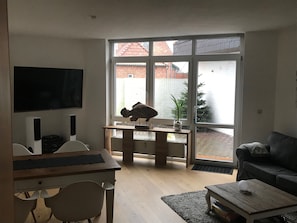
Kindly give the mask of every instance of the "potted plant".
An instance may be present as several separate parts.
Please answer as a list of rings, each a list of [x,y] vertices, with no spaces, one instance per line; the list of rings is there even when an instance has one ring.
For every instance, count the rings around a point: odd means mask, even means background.
[[[171,95],[171,98],[175,105],[175,119],[173,124],[173,128],[177,131],[180,131],[182,128],[182,121],[180,120],[181,116],[181,112],[183,104],[183,101],[181,100],[175,99],[177,98],[173,95]]]

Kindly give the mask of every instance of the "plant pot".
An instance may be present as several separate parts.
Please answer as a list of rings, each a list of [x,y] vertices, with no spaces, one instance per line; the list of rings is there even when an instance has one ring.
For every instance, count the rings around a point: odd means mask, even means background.
[[[182,121],[178,120],[174,120],[173,125],[174,130],[177,131],[181,131],[182,129]]]

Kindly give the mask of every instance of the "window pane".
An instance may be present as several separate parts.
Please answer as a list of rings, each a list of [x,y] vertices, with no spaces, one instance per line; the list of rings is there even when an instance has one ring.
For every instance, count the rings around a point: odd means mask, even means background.
[[[126,107],[129,110],[131,110],[133,105],[138,102],[145,103],[146,78],[146,63],[116,63],[115,68],[116,79],[115,96],[116,94],[115,112],[117,116],[121,116],[120,112],[122,108]]]
[[[224,38],[220,38],[202,39],[196,40],[196,55],[218,54],[239,54],[240,52],[240,37],[226,37]]]
[[[187,55],[191,55],[192,49],[192,41],[190,40],[172,40],[170,41],[157,41],[153,42],[153,55],[156,56],[170,56]]]
[[[144,56],[148,56],[149,54],[149,43],[147,42],[125,42],[123,43],[115,43],[114,46],[114,56],[117,57],[133,57]]]
[[[178,100],[184,102],[181,111],[181,118],[184,119],[187,117],[188,90],[188,76],[189,62],[157,62],[154,64],[155,82],[155,93],[154,97],[155,104],[154,108],[158,111],[158,118],[167,119],[175,119],[175,105],[172,99],[172,95]]]
[[[236,61],[202,61],[198,63],[198,70],[199,74],[197,78],[197,112],[196,122],[210,122],[220,124],[229,124],[234,125],[235,96],[236,74]]]

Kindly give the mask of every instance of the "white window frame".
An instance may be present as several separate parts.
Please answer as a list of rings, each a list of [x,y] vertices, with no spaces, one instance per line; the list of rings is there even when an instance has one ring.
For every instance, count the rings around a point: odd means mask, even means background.
[[[196,88],[194,91],[194,87],[193,80],[197,79],[194,76],[195,68],[194,68],[196,60],[199,56],[195,54],[195,47],[196,41],[194,40],[201,39],[219,38],[230,37],[241,37],[241,48],[243,44],[242,45],[243,34],[227,34],[225,35],[210,35],[196,36],[176,37],[154,38],[121,39],[117,39],[109,40],[110,46],[110,105],[110,114],[109,123],[122,122],[127,119],[120,116],[115,116],[115,91],[116,87],[115,84],[116,80],[114,67],[116,63],[125,62],[142,62],[147,64],[146,71],[146,104],[153,106],[154,104],[154,64],[157,62],[172,62],[185,61],[189,63],[188,84],[188,111],[187,120],[183,120],[183,124],[191,129],[191,125],[193,125],[193,118],[194,116],[193,111],[194,103],[195,95],[191,95],[196,93]],[[192,54],[184,56],[185,55],[171,56],[153,56],[153,41],[167,41],[169,40],[192,40]],[[127,56],[123,57],[114,57],[113,55],[114,51],[113,47],[115,43],[122,43],[125,42],[149,42],[149,56],[143,56],[131,57]],[[156,123],[164,125],[172,125],[173,119],[160,119],[156,117],[152,119],[152,124]],[[240,116],[236,115],[235,125],[239,123]],[[228,57],[229,54],[220,54],[219,57]],[[237,107],[242,105],[236,103],[236,111],[242,110]],[[242,88],[242,83],[240,82],[240,86],[235,87],[237,88]],[[243,51],[242,48],[240,52],[240,58]],[[235,101],[238,102],[238,99]]]

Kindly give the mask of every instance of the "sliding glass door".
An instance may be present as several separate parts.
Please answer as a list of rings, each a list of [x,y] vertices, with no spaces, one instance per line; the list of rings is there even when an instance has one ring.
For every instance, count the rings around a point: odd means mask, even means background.
[[[199,162],[212,161],[233,165],[234,159],[234,140],[236,132],[235,129],[235,116],[236,82],[238,67],[238,58],[231,55],[227,56],[209,56],[199,57],[196,63],[197,78],[196,83],[196,98],[194,110],[195,130],[195,159]]]

